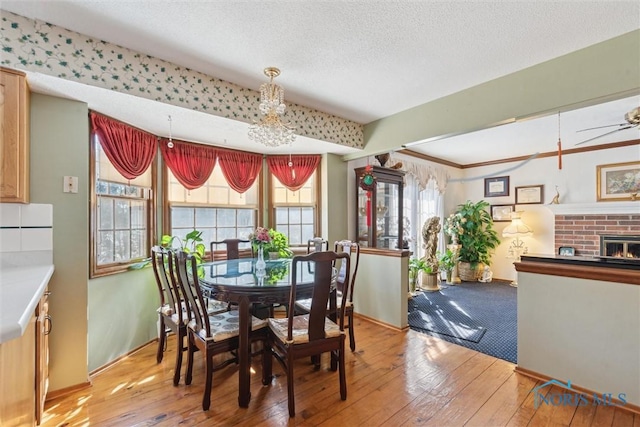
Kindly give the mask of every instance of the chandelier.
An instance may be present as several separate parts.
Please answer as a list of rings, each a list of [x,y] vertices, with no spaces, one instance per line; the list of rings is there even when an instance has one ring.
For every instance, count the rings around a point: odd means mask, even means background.
[[[280,74],[280,69],[273,67],[264,68],[264,74],[270,79],[268,83],[263,83],[260,88],[260,102],[259,107],[262,117],[260,121],[255,121],[249,128],[248,134],[249,138],[266,146],[271,147],[275,147],[286,144],[292,144],[297,136],[293,132],[294,128],[288,123],[283,123],[281,117],[284,113],[286,107],[284,103],[284,90],[278,85],[273,83],[273,79]]]

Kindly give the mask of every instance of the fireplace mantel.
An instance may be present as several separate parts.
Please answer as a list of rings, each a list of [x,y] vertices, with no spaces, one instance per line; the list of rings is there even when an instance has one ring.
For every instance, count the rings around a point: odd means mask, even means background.
[[[556,215],[587,215],[610,214],[640,214],[640,200],[636,201],[612,202],[575,203],[559,204],[553,204],[545,205]]]

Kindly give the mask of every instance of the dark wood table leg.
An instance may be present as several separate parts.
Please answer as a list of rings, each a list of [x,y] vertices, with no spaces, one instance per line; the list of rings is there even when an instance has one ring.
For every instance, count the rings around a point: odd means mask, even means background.
[[[239,391],[238,402],[240,407],[248,407],[251,398],[250,385],[250,355],[251,351],[249,338],[251,325],[250,303],[246,297],[242,297],[239,302],[239,347],[238,351],[239,365]]]

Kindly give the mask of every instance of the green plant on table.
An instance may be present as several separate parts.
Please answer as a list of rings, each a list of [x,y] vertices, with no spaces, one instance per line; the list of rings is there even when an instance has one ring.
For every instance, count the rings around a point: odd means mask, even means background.
[[[258,227],[254,233],[252,233],[249,237],[251,241],[254,252],[257,252],[258,248],[262,247],[264,253],[268,256],[269,253],[277,253],[280,258],[290,258],[294,255],[289,246],[288,239],[286,235],[274,229],[267,229],[263,227]]]

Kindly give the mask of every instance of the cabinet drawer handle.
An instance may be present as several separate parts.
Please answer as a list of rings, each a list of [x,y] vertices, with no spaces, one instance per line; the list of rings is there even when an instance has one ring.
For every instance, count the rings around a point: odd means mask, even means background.
[[[46,291],[45,293],[44,291],[44,296],[48,297],[49,296],[50,296],[52,292],[50,291]]]
[[[46,329],[44,333],[44,335],[48,335],[51,333],[52,329],[52,318],[49,314],[45,315],[45,320],[46,320],[48,324]]]

